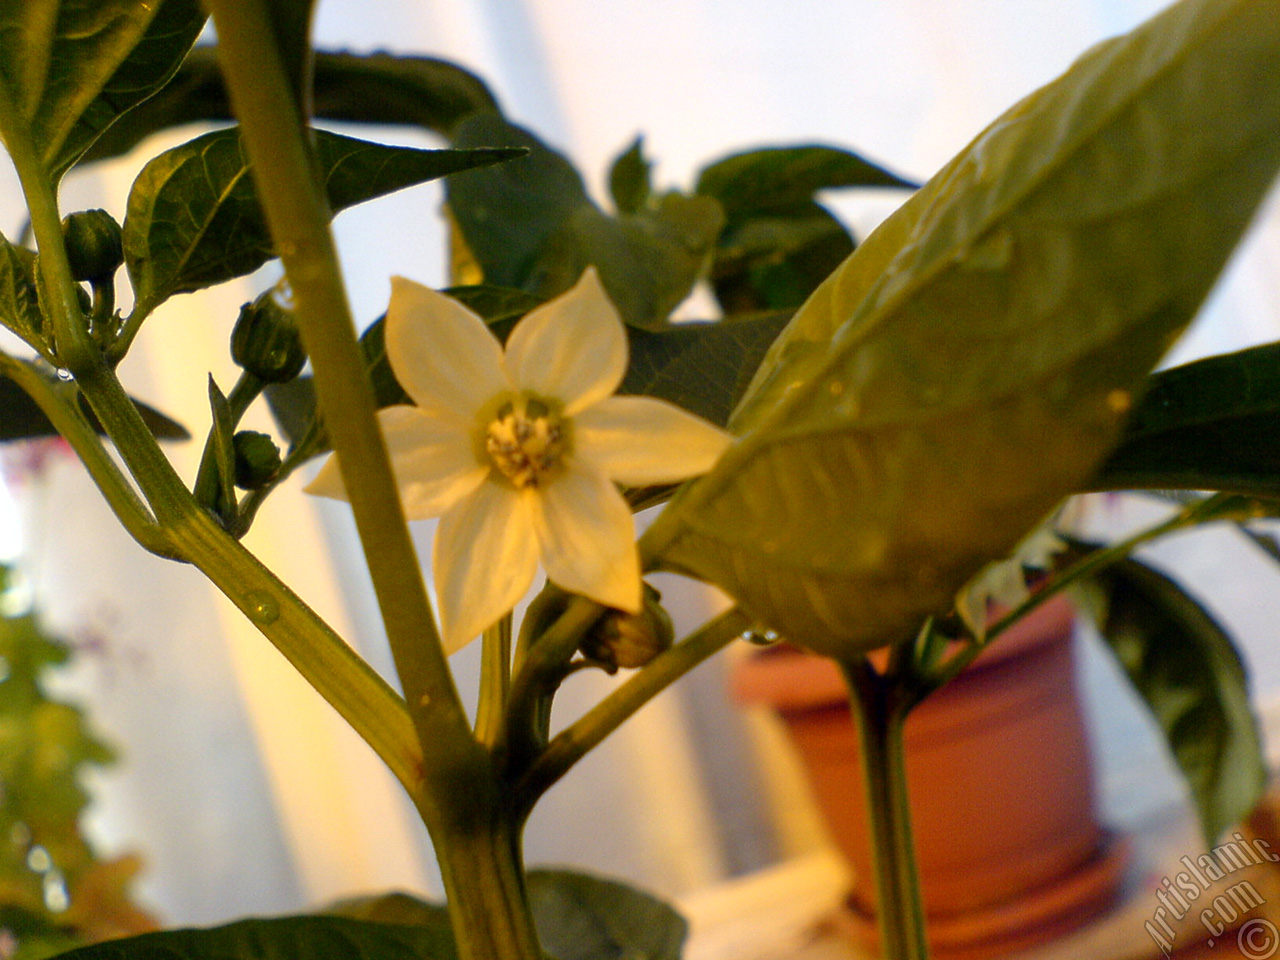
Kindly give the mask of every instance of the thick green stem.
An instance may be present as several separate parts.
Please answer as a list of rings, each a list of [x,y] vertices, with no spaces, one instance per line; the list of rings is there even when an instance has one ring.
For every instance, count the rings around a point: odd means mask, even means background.
[[[875,872],[875,884],[882,957],[886,960],[928,960],[924,918],[911,826],[906,776],[903,733],[907,713],[892,675],[881,676],[864,657],[840,664],[850,690],[850,701],[858,733]]]
[[[518,823],[501,807],[474,796],[469,817],[442,829],[436,845],[459,957],[465,960],[543,960],[526,893]],[[488,778],[471,779],[470,787]],[[459,783],[459,790],[466,791],[469,784]]]
[[[229,94],[252,165],[255,184],[292,290],[297,318],[313,367],[317,394],[350,500],[399,676],[429,764],[426,775],[442,798],[454,787],[447,780],[470,751],[478,750],[447,666],[415,552],[408,533],[357,340],[329,227],[330,211],[316,175],[309,138],[274,41],[274,25],[265,0],[207,0],[219,38],[219,57]]]

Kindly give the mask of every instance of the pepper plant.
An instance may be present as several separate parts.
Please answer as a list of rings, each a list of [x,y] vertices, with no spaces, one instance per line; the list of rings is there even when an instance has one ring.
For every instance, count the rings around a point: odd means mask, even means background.
[[[394,897],[345,905],[328,915],[252,921],[85,949],[85,959],[152,949],[185,956],[328,955],[530,958],[678,957],[684,926],[670,909],[613,881],[523,868],[520,830],[540,795],[647,700],[739,635],[778,636],[837,660],[847,676],[863,746],[884,954],[897,960],[927,956],[901,764],[905,716],[1036,604],[1071,586],[1088,587],[1098,622],[1169,739],[1211,839],[1251,808],[1264,776],[1241,663],[1224,631],[1179,586],[1128,556],[1140,542],[1209,522],[1233,522],[1273,557],[1280,551],[1252,522],[1276,515],[1280,481],[1276,344],[1151,374],[1208,292],[1280,168],[1280,4],[1273,0],[1183,0],[1129,35],[1095,46],[1060,78],[1017,104],[920,188],[847,150],[805,143],[731,154],[708,165],[688,191],[655,189],[639,141],[609,171],[614,210],[593,203],[571,162],[507,120],[485,84],[456,66],[424,58],[314,52],[308,39],[312,0],[0,0],[0,132],[20,181],[35,244],[0,243],[0,319],[29,349],[3,354],[6,438],[57,430],[74,448],[125,528],[144,549],[201,569],[365,739],[405,787],[433,841],[448,895],[445,908]],[[394,657],[396,685],[381,677],[240,542],[258,511],[293,470],[330,451],[313,491],[350,501]],[[170,298],[246,275],[276,258],[284,278],[227,325],[241,377],[226,389],[213,382],[203,460],[195,478],[176,473],[157,438],[175,426],[131,400],[116,371],[152,313]],[[343,207],[444,176],[455,285],[440,293],[399,278],[387,313],[357,337],[328,223]],[[1029,594],[1019,543],[1069,494],[1122,488],[1186,492],[1166,522],[1118,543],[1070,544]],[[145,144],[153,131],[195,120],[234,121],[153,157],[137,177],[124,212],[63,212],[57,187],[70,170]],[[719,585],[736,604],[677,643],[644,573],[673,571]],[[819,189],[895,185],[915,192],[860,246],[815,198]],[[591,668],[635,671],[582,718],[553,733],[552,701],[567,676]],[[325,119],[427,126],[449,147],[416,151],[327,132]],[[478,717],[468,722],[445,653],[479,635],[483,644]],[[405,518],[441,516],[432,565],[441,609],[432,608]],[[669,314],[705,278],[724,312],[707,323],[672,324]],[[267,398],[280,419],[281,439],[237,429],[245,410]],[[1013,608],[988,623],[985,603],[992,583],[1014,583]],[[548,578],[517,625],[511,611],[542,566]],[[666,504],[637,542],[628,512]],[[217,47],[195,46],[211,14]],[[116,296],[123,264],[131,297]]]

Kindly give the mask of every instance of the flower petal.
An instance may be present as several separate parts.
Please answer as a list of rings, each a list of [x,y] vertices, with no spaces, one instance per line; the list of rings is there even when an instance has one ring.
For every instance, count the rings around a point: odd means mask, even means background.
[[[501,345],[480,318],[451,298],[403,277],[392,277],[392,292],[384,328],[388,358],[398,381],[419,406],[428,410],[439,409],[469,419],[489,400],[512,387],[506,377]]]
[[[442,517],[437,529],[433,547],[433,571],[440,610],[442,637],[446,653],[454,653],[514,607],[531,585],[536,572],[538,552],[530,503],[535,494],[519,492],[499,482],[485,482]]]
[[[707,472],[732,442],[732,437],[711,423],[671,404],[649,397],[609,397],[573,418],[573,454],[576,459],[587,462],[617,482],[634,486],[678,481]]]
[[[627,338],[622,322],[602,286],[594,268],[588,268],[576,285],[566,293],[532,311],[514,328],[507,341],[506,353],[507,367],[516,386],[543,396],[561,400],[566,414],[571,415],[612,394],[624,375],[627,363]]]
[[[387,445],[395,478],[407,519],[418,520],[439,516],[481,484],[490,471],[489,465],[477,461],[469,434],[456,419],[428,416],[416,407],[399,405],[380,410],[378,417]],[[331,455],[316,476],[303,490],[310,494],[349,501],[336,456]]]
[[[583,465],[572,464],[567,472],[540,490],[534,502],[533,520],[541,551],[543,565],[549,578],[568,591],[581,594],[606,605],[635,613],[641,609],[641,583],[633,520],[629,508],[611,481],[601,473]]]
[[[407,518],[416,520],[439,516],[477,488],[489,474],[491,466],[477,460],[468,426],[462,421],[430,415],[415,407],[393,406],[380,411],[378,417],[391,459],[394,474]]]

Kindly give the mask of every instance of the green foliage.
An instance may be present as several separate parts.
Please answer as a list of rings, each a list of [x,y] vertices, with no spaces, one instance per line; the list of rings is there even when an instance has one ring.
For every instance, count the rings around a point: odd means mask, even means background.
[[[670,193],[652,199],[639,211],[611,216],[600,210],[588,197],[580,175],[567,160],[529,133],[491,112],[472,115],[459,126],[454,141],[457,147],[499,145],[528,148],[530,154],[517,162],[449,177],[447,183],[449,207],[467,250],[481,274],[483,283],[520,289],[546,300],[569,289],[589,264],[597,267],[604,285],[627,325],[661,330],[673,308],[689,295],[724,220],[718,203],[709,198]]]
[[[1280,166],[1280,87],[1274,81],[1280,22],[1261,6],[1237,0],[1195,0],[1176,6],[1128,36],[1098,45],[1056,81],[1016,105],[906,203],[815,293],[772,347],[731,424],[744,438],[709,475],[689,487],[647,532],[644,544],[665,566],[717,582],[757,617],[795,642],[841,658],[913,636],[925,616],[947,610],[956,590],[987,561],[1001,557],[1065,495],[1086,481],[1118,436],[1123,414],[1142,378],[1196,311]]]
[[[247,920],[212,929],[163,931],[64,953],[64,960],[317,960],[341,957],[356,960],[453,960],[457,955],[446,909],[402,893],[343,901],[323,915]],[[668,906],[623,884],[564,870],[533,870],[528,873],[528,889],[540,939],[553,960],[677,960],[688,929],[685,921]]]
[[[57,432],[39,406],[12,380],[0,374],[0,411],[4,412],[0,420],[0,442],[56,436]],[[158,439],[173,440],[189,440],[190,434],[182,425],[160,412],[134,399],[134,404],[147,426]],[[101,425],[87,404],[82,399],[79,404],[80,410],[92,426],[101,433]]]
[[[730,413],[744,393],[751,377],[770,345],[791,317],[790,311],[735,316],[717,323],[690,323],[673,325],[661,331],[629,330],[630,365],[619,391],[625,394],[644,394],[669,401],[721,426],[727,423]]]
[[[156,157],[143,168],[131,190],[124,227],[125,257],[136,298],[135,315],[144,317],[172,294],[190,292],[252,272],[276,254],[257,199],[247,158],[237,130],[231,129],[206,134]],[[520,155],[512,150],[434,151],[388,146],[316,130],[315,143],[318,164],[333,212],[456,171]]]
[[[1270,344],[1227,355],[1215,356],[1152,375],[1146,392],[1130,418],[1121,441],[1088,485],[1093,489],[1221,490],[1266,496],[1280,496],[1280,344]]]
[[[452,960],[456,957],[451,938],[445,939],[444,932],[434,927],[395,924],[327,916],[304,916],[245,920],[217,928],[170,930],[86,947],[60,955],[65,960],[332,960],[339,957],[349,960]]]
[[[386,53],[358,54],[321,51],[314,54],[313,71],[312,114],[317,118],[350,122],[417,126],[449,136],[464,117],[476,111],[497,110],[497,102],[479,77],[453,64],[433,58],[391,55]],[[233,119],[213,47],[196,47],[170,83],[106,132],[86,155],[85,161],[106,159],[126,153],[154,132],[200,121],[227,121]]]
[[[557,960],[678,960],[687,931],[687,924],[672,908],[648,895],[617,882],[563,870],[531,870],[527,879],[530,900],[542,945]]]
[[[612,199],[618,212],[624,214],[636,214],[644,209],[652,193],[651,174],[652,163],[643,155],[643,137],[637,137],[631,146],[616,158],[609,171],[609,186]]]
[[[35,274],[35,253],[23,247],[10,244],[7,239],[0,235],[0,322],[28,344],[39,349],[43,346],[43,315],[40,309]]]
[[[68,646],[42,632],[33,615],[11,611],[10,569],[0,567],[0,928],[17,939],[18,956],[31,960],[79,942],[148,929],[153,921],[129,902],[126,887],[139,866],[133,857],[101,862],[79,829],[79,820],[90,799],[81,782],[86,767],[112,763],[114,752],[93,734],[78,706],[50,698],[43,687],[48,672],[64,665],[71,655]]]
[[[197,0],[164,0],[160,3],[137,0],[36,0],[4,0],[0,5],[0,77],[6,84],[39,156],[56,180],[114,120],[160,88],[172,74],[202,28],[205,17]]]
[[[817,190],[846,187],[912,187],[917,186],[851,152],[828,146],[812,145],[759,149],[731,155],[704,168],[698,179],[696,193],[716,198],[726,212],[726,224],[718,240],[711,277],[716,296],[726,313],[798,307],[854,249],[854,240],[834,216],[815,200]]]
[[[1167,576],[1135,560],[1124,560],[1095,575],[1082,591],[1089,612],[1122,668],[1149,708],[1189,786],[1208,848],[1213,846],[1223,831],[1250,814],[1265,788],[1268,774],[1257,727],[1249,706],[1245,668],[1228,635],[1201,605]]]

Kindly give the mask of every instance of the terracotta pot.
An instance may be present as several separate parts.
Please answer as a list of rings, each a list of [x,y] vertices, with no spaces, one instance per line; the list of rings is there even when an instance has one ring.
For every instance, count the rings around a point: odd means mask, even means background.
[[[1090,754],[1077,693],[1072,641],[1073,611],[1065,600],[1055,597],[1013,628],[952,682],[912,711],[905,728],[909,790],[920,875],[932,947],[937,956],[989,958],[1042,942],[1081,924],[1111,904],[1121,879],[1127,849],[1103,832],[1096,819]],[[768,649],[742,662],[734,677],[734,694],[742,701],[768,703],[782,716],[801,756],[836,843],[852,863],[856,879],[849,903],[861,936],[873,937],[874,889],[857,745],[842,677],[833,662],[786,647]]]

